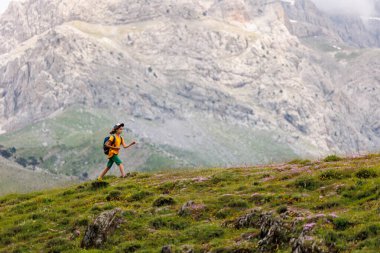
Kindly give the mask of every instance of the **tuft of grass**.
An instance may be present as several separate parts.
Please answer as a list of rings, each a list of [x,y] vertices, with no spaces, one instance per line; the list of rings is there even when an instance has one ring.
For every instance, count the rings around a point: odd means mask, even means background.
[[[374,178],[378,176],[376,172],[372,169],[362,169],[355,173],[355,175],[356,177],[361,179],[365,179]]]
[[[174,199],[171,197],[162,196],[158,198],[153,202],[153,206],[158,207],[159,207],[167,205],[174,205],[176,203]]]
[[[91,183],[91,189],[95,190],[105,188],[109,186],[109,183],[105,181],[95,181]]]
[[[287,212],[288,210],[287,206],[281,206],[279,207],[278,207],[276,211],[277,211],[278,214],[281,214]]]
[[[122,192],[120,191],[112,191],[107,195],[106,200],[109,201],[115,201],[115,200],[117,201],[122,199]]]
[[[331,170],[324,171],[319,175],[319,179],[323,181],[326,180],[337,180],[351,177],[350,172],[345,172],[331,169]]]
[[[318,189],[321,185],[321,183],[316,179],[312,177],[302,177],[297,179],[294,184],[297,188],[301,188],[309,190],[313,190]]]
[[[326,157],[325,157],[323,161],[326,162],[335,162],[340,161],[343,159],[336,155],[330,155]]]
[[[354,224],[352,223],[348,220],[349,219],[338,217],[340,218],[337,218],[333,219],[333,223],[335,231],[336,230],[345,230],[352,226]]]

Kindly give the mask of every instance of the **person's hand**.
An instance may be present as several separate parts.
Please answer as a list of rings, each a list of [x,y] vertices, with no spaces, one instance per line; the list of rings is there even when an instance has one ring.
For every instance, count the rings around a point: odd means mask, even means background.
[[[138,142],[134,141],[130,144],[133,145],[138,144],[136,143]]]

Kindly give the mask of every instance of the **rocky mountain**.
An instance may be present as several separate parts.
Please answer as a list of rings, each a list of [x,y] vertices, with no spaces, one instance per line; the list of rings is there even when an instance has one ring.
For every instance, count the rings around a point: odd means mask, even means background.
[[[58,171],[76,156],[79,161],[70,167],[71,172],[81,173],[83,166],[94,168],[102,162],[97,158],[88,164],[83,164],[79,157],[101,156],[101,150],[97,153],[92,151],[93,145],[98,145],[114,122],[125,121],[131,134],[140,140],[140,156],[134,156],[130,165],[135,169],[150,169],[159,162],[163,167],[182,166],[205,166],[234,165],[248,163],[265,163],[297,156],[317,157],[331,152],[342,153],[355,153],[380,149],[379,70],[380,49],[368,47],[378,46],[379,37],[359,19],[351,17],[339,18],[323,14],[310,1],[234,0],[203,1],[191,0],[171,1],[111,0],[82,1],[56,0],[20,0],[12,2],[0,19],[0,124],[4,134],[0,136],[0,142],[27,154],[31,152],[40,157],[44,165]],[[87,130],[78,114],[89,120]],[[24,140],[30,141],[27,146],[21,145]]]
[[[343,43],[349,46],[366,48],[371,47],[379,47],[380,43],[379,20],[373,17],[362,17],[350,15],[341,15],[321,12],[310,0],[298,0],[291,3],[287,1],[283,1],[283,6],[289,19],[288,27],[290,32],[301,39],[308,38],[314,38],[324,39],[330,43]],[[380,17],[380,11],[375,10],[379,13]]]

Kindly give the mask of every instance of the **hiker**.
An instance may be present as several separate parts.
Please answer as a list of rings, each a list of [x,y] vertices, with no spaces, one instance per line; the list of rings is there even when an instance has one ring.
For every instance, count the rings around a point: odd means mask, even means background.
[[[128,145],[125,144],[124,139],[121,135],[122,131],[123,131],[124,123],[119,123],[115,125],[110,133],[111,134],[110,136],[105,138],[104,143],[104,153],[108,155],[108,160],[109,160],[106,167],[102,172],[98,178],[99,181],[101,181],[106,173],[107,173],[115,162],[118,167],[119,165],[119,167],[122,179],[123,178],[125,177],[124,167],[121,160],[118,155],[119,153],[120,148],[121,144],[124,148],[128,148],[133,145],[137,143],[134,141]]]

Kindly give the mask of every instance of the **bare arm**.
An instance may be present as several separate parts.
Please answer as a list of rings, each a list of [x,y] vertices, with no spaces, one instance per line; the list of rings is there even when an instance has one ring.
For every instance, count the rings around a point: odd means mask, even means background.
[[[125,144],[124,140],[123,138],[122,143],[123,147],[125,148],[129,148],[131,146],[136,144],[136,142],[134,141],[128,145]]]

